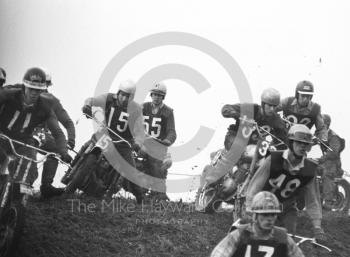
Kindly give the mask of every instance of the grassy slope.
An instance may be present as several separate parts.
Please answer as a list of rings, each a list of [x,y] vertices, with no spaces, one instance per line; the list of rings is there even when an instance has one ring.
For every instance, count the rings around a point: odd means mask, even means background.
[[[57,199],[45,202],[30,202],[28,206],[27,224],[23,238],[18,250],[18,256],[24,257],[29,256],[38,257],[42,256],[49,257],[66,256],[72,257],[77,256],[81,257],[136,256],[208,256],[215,245],[224,237],[231,222],[231,216],[228,212],[211,215],[195,212],[193,205],[187,205],[179,203],[175,203],[165,206],[158,204],[136,207],[134,201],[120,200],[112,202],[93,199],[81,199],[69,200]],[[308,245],[303,246],[307,257],[340,256],[345,257],[350,256],[350,218],[325,216],[325,231],[331,235],[331,246],[338,252],[334,256]],[[306,218],[301,216],[299,229],[303,235],[309,235],[310,231]]]

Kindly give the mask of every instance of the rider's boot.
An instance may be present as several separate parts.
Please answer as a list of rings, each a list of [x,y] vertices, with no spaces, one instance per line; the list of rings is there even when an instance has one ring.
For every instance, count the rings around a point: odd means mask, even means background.
[[[40,190],[42,198],[47,199],[55,196],[59,196],[63,194],[64,192],[64,188],[57,188],[53,186],[50,184],[45,184],[40,186]]]
[[[40,191],[43,198],[49,198],[62,195],[64,192],[64,188],[57,188],[53,186],[52,185],[53,179],[55,175],[57,167],[58,167],[58,162],[56,159],[52,158],[48,158],[45,162],[43,166],[41,186],[40,187]]]

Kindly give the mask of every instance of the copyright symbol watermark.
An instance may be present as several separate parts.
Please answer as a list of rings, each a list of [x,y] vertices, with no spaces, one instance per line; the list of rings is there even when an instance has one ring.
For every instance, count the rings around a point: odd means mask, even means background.
[[[95,92],[95,97],[108,92],[116,76],[128,61],[147,50],[159,47],[168,46],[182,46],[191,48],[201,52],[218,62],[230,77],[232,84],[236,89],[240,102],[252,103],[252,96],[248,82],[242,70],[232,56],[217,44],[202,37],[193,34],[182,32],[163,32],[144,37],[131,43],[125,47],[113,57],[104,70],[98,82]],[[210,84],[206,78],[198,71],[184,64],[174,63],[167,63],[151,68],[137,81],[137,90],[134,99],[137,103],[143,103],[153,83],[169,79],[175,79],[183,81],[190,85],[200,97],[201,93],[215,86]],[[132,166],[122,157],[118,151],[114,148],[104,154],[109,162],[125,177],[129,180],[138,185],[145,188],[152,186],[152,189],[158,191],[164,191],[161,179],[146,175],[142,173]],[[190,159],[198,153],[196,149],[198,145],[207,146],[214,135],[215,130],[202,125],[198,125],[198,129],[193,138],[186,143],[178,146],[168,148],[172,155],[173,162],[178,162]],[[167,192],[174,193],[188,192],[194,179],[189,177],[184,179],[168,180],[168,188]],[[232,146],[227,156],[225,167],[231,166],[238,161],[245,148],[247,140],[244,142],[233,142]],[[251,118],[253,111],[251,108],[242,108],[241,113]],[[128,112],[132,113],[134,110],[128,107]],[[177,128],[178,133],[185,128]],[[176,110],[176,106],[172,107]]]

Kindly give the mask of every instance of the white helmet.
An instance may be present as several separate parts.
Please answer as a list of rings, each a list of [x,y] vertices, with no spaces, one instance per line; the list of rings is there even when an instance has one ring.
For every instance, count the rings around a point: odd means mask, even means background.
[[[150,91],[152,93],[150,94],[155,93],[165,96],[167,92],[167,88],[165,84],[162,82],[157,82],[159,83],[155,83]]]
[[[136,85],[134,81],[130,80],[124,80],[126,81],[122,81],[119,86],[119,91],[123,91],[125,93],[132,95],[134,95],[136,91]]]

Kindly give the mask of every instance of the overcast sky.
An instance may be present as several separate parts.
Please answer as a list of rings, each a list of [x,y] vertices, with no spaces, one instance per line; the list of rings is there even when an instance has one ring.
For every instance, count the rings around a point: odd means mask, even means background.
[[[349,36],[349,6],[346,1],[241,1],[125,1],[49,0],[0,0],[0,33],[1,37],[0,66],[6,69],[9,83],[20,82],[26,69],[33,66],[41,66],[51,71],[54,85],[50,90],[59,98],[74,120],[81,119],[77,127],[78,147],[91,136],[90,124],[80,114],[80,109],[85,98],[92,96],[103,71],[112,58],[125,47],[137,40],[152,34],[171,31],[187,32],[204,38],[216,44],[229,53],[238,64],[247,78],[254,101],[259,103],[262,90],[268,87],[273,87],[279,90],[283,97],[294,95],[295,85],[302,80],[309,80],[315,84],[315,95],[313,100],[322,106],[322,112],[332,115],[332,128],[349,143],[350,122],[348,116],[349,103],[348,88],[350,84],[349,69],[350,65]],[[182,173],[192,172],[190,167],[197,165],[201,167],[209,161],[209,153],[221,147],[226,129],[231,121],[222,117],[220,111],[223,104],[239,102],[237,89],[222,64],[195,48],[174,45],[157,47],[143,52],[128,61],[116,76],[110,91],[115,91],[119,82],[130,77],[136,81],[154,67],[169,63],[183,64],[200,73],[210,84],[211,88],[199,94],[186,82],[175,79],[168,81],[168,93],[165,102],[174,109],[178,139],[175,146],[183,145],[193,137],[201,125],[213,129],[215,133],[208,146],[202,147],[198,154],[184,161],[175,163],[171,171]],[[344,169],[350,170],[350,161],[345,158],[350,152],[349,147],[342,153]]]

